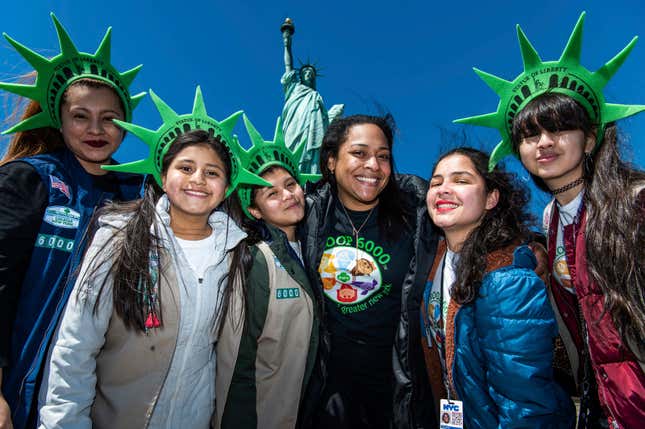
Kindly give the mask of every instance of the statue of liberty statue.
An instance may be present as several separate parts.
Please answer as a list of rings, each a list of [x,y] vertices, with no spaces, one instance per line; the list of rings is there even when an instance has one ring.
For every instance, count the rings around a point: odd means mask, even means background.
[[[313,64],[304,64],[298,69],[294,69],[291,45],[295,27],[292,21],[288,17],[281,26],[281,31],[283,36],[285,72],[281,79],[285,96],[285,101],[282,113],[283,129],[286,143],[290,150],[303,140],[307,141],[305,150],[300,161],[300,168],[302,172],[315,174],[320,173],[319,162],[319,152],[324,134],[330,122],[342,115],[344,105],[340,104],[334,105],[328,112],[325,108],[322,97],[316,89],[317,70]]]

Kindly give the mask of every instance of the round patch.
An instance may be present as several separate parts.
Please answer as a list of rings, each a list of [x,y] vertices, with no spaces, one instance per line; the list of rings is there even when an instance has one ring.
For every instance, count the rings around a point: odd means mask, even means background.
[[[324,293],[326,297],[339,304],[354,304],[363,302],[380,289],[382,282],[382,276],[380,268],[376,260],[369,254],[363,250],[345,246],[329,248],[324,253],[318,269],[322,280]]]

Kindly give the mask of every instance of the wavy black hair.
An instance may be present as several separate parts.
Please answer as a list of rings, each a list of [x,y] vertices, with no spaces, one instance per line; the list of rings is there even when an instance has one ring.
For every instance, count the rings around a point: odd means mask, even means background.
[[[503,171],[499,165],[492,171],[488,171],[488,163],[489,155],[476,149],[468,147],[458,147],[440,156],[433,168],[433,175],[436,168],[441,161],[451,156],[460,155],[469,159],[478,174],[484,181],[486,194],[497,190],[499,194],[497,205],[485,213],[480,223],[467,237],[459,253],[460,257],[455,268],[456,278],[450,296],[462,305],[473,302],[479,296],[479,290],[487,265],[487,255],[492,252],[503,248],[515,243],[525,242],[531,239],[533,235],[529,230],[534,220],[527,210],[527,205],[529,197],[528,191],[519,185],[513,174]]]

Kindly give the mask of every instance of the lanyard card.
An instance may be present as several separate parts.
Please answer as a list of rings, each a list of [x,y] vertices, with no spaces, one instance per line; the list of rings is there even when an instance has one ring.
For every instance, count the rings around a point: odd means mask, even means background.
[[[439,414],[440,418],[439,429],[463,429],[463,405],[462,401],[455,400],[441,399],[440,402],[440,412]]]

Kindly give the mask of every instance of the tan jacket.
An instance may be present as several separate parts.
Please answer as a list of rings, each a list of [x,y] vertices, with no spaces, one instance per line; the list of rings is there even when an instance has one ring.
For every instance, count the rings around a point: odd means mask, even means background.
[[[40,400],[40,412],[41,428],[63,427],[67,429],[112,428],[145,428],[158,416],[156,412],[168,410],[172,404],[160,402],[160,394],[176,394],[175,386],[182,386],[180,377],[166,378],[173,367],[175,357],[192,351],[186,349],[189,339],[179,347],[176,340],[180,335],[180,308],[187,302],[180,298],[184,287],[193,287],[190,281],[194,275],[186,262],[169,243],[159,254],[159,286],[162,326],[148,330],[147,334],[126,328],[122,320],[113,310],[111,263],[103,255],[107,246],[115,246],[115,240],[124,240],[122,228],[126,220],[116,218],[98,230],[87,253],[76,285],[66,308],[52,347],[51,360],[46,370]],[[220,212],[212,214],[209,220],[215,234],[222,237],[229,228],[228,243],[218,243],[213,251],[219,262],[208,270],[202,285],[218,285],[222,276],[228,271],[226,252],[244,237],[244,233],[221,219],[228,217]],[[194,427],[197,420],[208,424],[214,408],[214,380],[210,393],[199,390],[210,397],[210,411],[204,405],[195,410],[194,421],[186,421],[186,427]],[[214,340],[214,329],[207,323],[210,337],[201,343],[210,342],[212,351]],[[170,233],[162,226],[158,231],[165,245]],[[160,214],[165,226],[169,225],[169,217]],[[158,423],[170,427],[176,426],[163,419]],[[85,276],[95,266],[99,266],[92,276]],[[103,285],[95,312],[92,310]],[[192,410],[182,408],[183,414],[191,414]],[[209,299],[204,304],[212,302],[213,310],[217,304]]]
[[[179,319],[179,293],[177,289],[178,282],[173,271],[166,268],[166,276],[161,276],[160,281],[163,327],[149,330],[148,335],[126,329],[120,317],[112,317],[106,334],[104,347],[96,358],[96,373],[97,379],[96,396],[90,413],[94,428],[143,428],[147,426],[169,369],[176,343]],[[167,259],[162,256],[161,262],[169,265]]]
[[[245,319],[242,300],[238,299],[228,313],[236,316],[226,318],[217,346],[217,374],[216,378],[217,418],[216,427],[246,428],[253,426],[264,429],[287,429],[295,427],[298,415],[298,409],[306,373],[307,363],[310,359],[310,341],[315,317],[312,298],[309,291],[288,272],[293,267],[283,266],[266,242],[261,242],[256,245],[260,252],[255,257],[264,259],[268,273],[268,300],[252,309],[253,301],[248,304],[252,319],[260,311],[257,307],[266,305],[266,316],[256,335]],[[239,398],[256,398],[255,403],[242,403]],[[295,277],[307,282],[304,272],[299,266],[303,274]],[[244,365],[245,362],[254,362],[253,365]],[[254,287],[253,282],[249,282],[249,287]],[[230,389],[235,389],[233,394]]]

